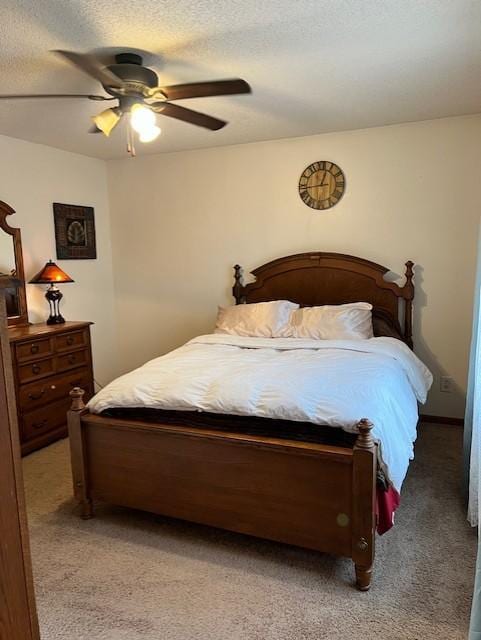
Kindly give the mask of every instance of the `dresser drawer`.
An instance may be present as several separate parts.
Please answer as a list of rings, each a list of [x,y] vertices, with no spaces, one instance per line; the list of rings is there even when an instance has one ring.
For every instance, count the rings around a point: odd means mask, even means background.
[[[17,344],[15,348],[17,360],[20,362],[32,360],[48,356],[53,354],[51,338],[46,338]]]
[[[70,407],[70,399],[66,398],[46,406],[24,414],[22,422],[22,437],[27,440],[32,439],[61,427],[67,423],[67,412]]]
[[[89,361],[88,354],[88,350],[81,350],[70,353],[57,356],[57,372],[66,371],[73,368],[87,365]]]
[[[18,397],[19,401],[19,407],[21,411],[30,411],[48,403],[67,398],[69,393],[73,387],[78,386],[86,390],[87,394],[90,394],[91,378],[90,370],[86,367],[72,372],[58,376],[53,376],[43,380],[20,386]]]
[[[30,382],[34,380],[42,378],[55,372],[54,361],[52,357],[48,359],[40,360],[25,364],[20,364],[18,367],[18,378],[20,383]]]
[[[59,336],[55,336],[55,347],[57,352],[60,352],[74,349],[75,348],[86,347],[88,344],[88,333],[84,330],[80,331],[72,331]]]

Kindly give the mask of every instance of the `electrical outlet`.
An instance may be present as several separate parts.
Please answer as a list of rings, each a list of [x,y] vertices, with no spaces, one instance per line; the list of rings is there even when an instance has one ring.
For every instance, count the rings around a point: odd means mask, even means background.
[[[451,393],[453,390],[453,379],[449,376],[441,376],[440,379],[440,391],[446,393]]]

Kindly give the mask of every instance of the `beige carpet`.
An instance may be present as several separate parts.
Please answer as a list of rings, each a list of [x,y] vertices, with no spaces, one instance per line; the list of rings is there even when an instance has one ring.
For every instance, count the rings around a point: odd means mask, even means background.
[[[430,425],[421,427],[416,456],[406,482],[395,529],[378,540],[374,585],[369,593],[358,593],[352,586],[352,567],[350,562],[295,548],[106,505],[97,509],[97,518],[84,522],[73,515],[67,444],[65,440],[25,458],[24,465],[38,606],[43,640],[337,640],[356,639],[465,640],[473,579],[476,541],[474,533],[465,522],[465,512],[459,493],[461,432],[457,427]]]

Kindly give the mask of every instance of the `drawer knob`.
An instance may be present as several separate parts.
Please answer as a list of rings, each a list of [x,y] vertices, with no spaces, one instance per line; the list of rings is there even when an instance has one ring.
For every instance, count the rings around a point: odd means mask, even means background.
[[[56,385],[51,385],[51,390],[55,390],[56,389]]]
[[[36,364],[32,366],[32,373],[37,374],[41,372],[41,367],[38,365]]]
[[[39,392],[41,393],[36,394],[30,393],[27,397],[31,400],[38,400],[43,397],[43,396],[45,393],[45,389],[43,389]]]
[[[32,354],[34,354],[38,353],[39,349],[39,346],[36,344],[32,344],[30,350]]]
[[[74,364],[76,361],[76,356],[72,354],[72,355],[69,356],[68,360],[70,364]]]
[[[32,427],[35,429],[39,429],[44,427],[47,425],[48,421],[49,420],[45,419],[41,421],[36,423],[32,423]]]
[[[73,336],[69,336],[66,341],[68,345],[72,345],[74,342],[74,338]]]

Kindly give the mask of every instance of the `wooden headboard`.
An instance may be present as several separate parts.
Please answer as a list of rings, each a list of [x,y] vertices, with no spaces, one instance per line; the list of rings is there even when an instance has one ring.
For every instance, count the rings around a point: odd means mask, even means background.
[[[233,293],[237,304],[285,299],[305,306],[313,306],[329,304],[341,304],[364,301],[373,304],[373,320],[382,320],[412,348],[412,301],[414,297],[413,272],[413,261],[406,262],[405,283],[402,287],[395,283],[386,281],[383,276],[390,270],[385,267],[365,259],[342,254],[321,252],[310,252],[278,258],[251,271],[256,278],[255,282],[243,285],[242,270],[239,265],[235,265],[235,281]]]

